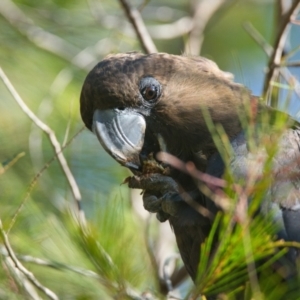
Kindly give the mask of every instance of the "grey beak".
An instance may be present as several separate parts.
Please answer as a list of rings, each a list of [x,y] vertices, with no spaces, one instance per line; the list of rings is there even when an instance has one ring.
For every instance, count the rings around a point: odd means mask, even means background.
[[[128,109],[121,110],[117,109],[109,109],[107,110],[95,110],[93,117],[93,130],[104,149],[115,159],[122,165],[129,168],[138,169],[141,165],[139,155],[143,146],[146,127],[146,123],[144,117],[135,111]]]

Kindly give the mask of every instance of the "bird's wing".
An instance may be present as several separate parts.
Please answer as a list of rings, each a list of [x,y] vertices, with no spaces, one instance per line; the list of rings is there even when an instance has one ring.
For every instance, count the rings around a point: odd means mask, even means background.
[[[274,159],[274,184],[272,184],[270,195],[272,203],[279,206],[282,212],[282,217],[287,240],[300,242],[300,129],[298,128],[287,130],[281,138],[278,152]]]
[[[278,234],[280,238],[291,241],[296,241],[300,242],[300,128],[296,128],[286,130],[283,135],[279,138],[270,134],[268,142],[270,146],[271,151],[277,147],[275,154],[272,160],[272,170],[269,176],[271,176],[270,185],[261,205],[261,212],[266,215],[272,213],[273,217],[273,221],[277,224],[279,229]],[[260,176],[264,175],[265,162],[268,155],[274,155],[267,151],[265,147],[254,153],[249,151],[246,142],[245,134],[241,132],[231,143],[234,154],[230,164],[231,171],[235,174],[236,178],[241,178],[247,181],[250,176],[257,176],[258,181]]]

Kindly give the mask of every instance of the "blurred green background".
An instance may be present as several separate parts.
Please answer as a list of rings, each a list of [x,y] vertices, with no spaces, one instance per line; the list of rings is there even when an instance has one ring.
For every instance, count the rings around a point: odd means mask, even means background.
[[[107,54],[141,49],[133,31],[124,14],[118,1],[24,0],[0,0],[0,65],[25,102],[36,115],[54,130],[62,145],[83,127],[79,112],[79,98],[82,84],[88,71]],[[131,195],[127,187],[120,184],[129,173],[105,153],[97,140],[88,130],[83,130],[64,151],[65,155],[82,194],[84,211],[92,227],[91,236],[102,245],[113,258],[122,276],[136,289],[143,291],[155,289],[154,268],[147,253],[143,236],[145,221],[132,207]],[[8,236],[15,253],[43,258],[70,266],[82,267],[102,274],[101,263],[92,258],[91,250],[98,247],[91,242],[83,241],[70,215],[70,208],[75,206],[69,187],[57,161],[54,161],[38,180],[29,198],[21,209]],[[278,26],[275,1],[265,0],[242,0],[238,1],[227,1],[210,20],[206,27],[201,54],[213,60],[224,70],[234,73],[236,81],[245,84],[257,95],[261,94],[268,57],[244,29],[244,22],[250,22],[271,45]],[[53,149],[44,133],[23,113],[1,81],[0,83],[0,162],[3,166],[18,154],[24,152],[24,156],[0,177],[1,218],[6,230],[22,201],[33,178],[54,155]],[[31,263],[24,263],[45,286],[53,290],[62,299],[98,299],[111,297],[109,289],[98,280],[69,271],[56,270]],[[141,14],[150,32],[156,37],[163,34],[166,25],[181,19],[193,17],[195,1],[152,0],[145,3],[141,1],[130,1],[133,6],[142,7]],[[11,275],[2,256],[2,267],[0,273],[0,299],[24,299],[26,294]],[[188,35],[184,34],[173,38],[153,38],[159,52],[182,54]],[[295,116],[300,107],[299,102],[292,101],[289,112]],[[291,41],[295,44],[300,42],[299,34],[292,32]]]

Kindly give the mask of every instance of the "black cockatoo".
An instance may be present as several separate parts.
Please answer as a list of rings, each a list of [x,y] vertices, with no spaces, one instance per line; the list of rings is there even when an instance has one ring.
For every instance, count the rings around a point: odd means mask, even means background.
[[[190,176],[172,168],[165,172],[143,173],[144,164],[152,154],[155,159],[157,152],[165,151],[185,162],[193,162],[197,168],[215,177],[221,178],[224,172],[224,164],[212,137],[204,117],[203,109],[208,113],[213,123],[221,124],[230,141],[233,151],[230,163],[231,168],[238,176],[246,178],[249,155],[246,139],[240,117],[247,104],[251,107],[255,118],[265,107],[243,86],[233,82],[231,74],[221,71],[214,62],[204,58],[179,56],[160,53],[146,55],[133,52],[123,54],[109,55],[92,69],[85,80],[80,97],[82,119],[87,127],[95,134],[106,151],[122,165],[129,168],[135,175],[129,184],[130,187],[144,189],[143,199],[145,208],[151,212],[156,212],[158,220],[163,221],[168,219],[174,231],[181,256],[189,274],[195,281],[199,259],[200,245],[209,234],[212,224],[212,219],[184,201],[183,193],[188,194],[193,201],[210,211],[214,215],[220,208],[210,199],[202,194]],[[267,212],[272,210],[280,238],[300,242],[300,178],[298,170],[300,166],[300,131],[296,126],[285,131],[280,141],[278,154],[273,160],[274,180],[262,204],[262,210]],[[284,180],[282,168],[292,164],[293,175]],[[276,181],[277,176],[282,179]]]

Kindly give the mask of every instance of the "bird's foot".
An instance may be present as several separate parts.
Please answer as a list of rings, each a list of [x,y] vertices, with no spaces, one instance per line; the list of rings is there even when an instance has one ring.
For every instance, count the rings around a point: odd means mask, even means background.
[[[154,174],[149,174],[138,176],[133,176],[125,180],[127,181],[124,182],[127,182],[130,188],[134,188],[152,191],[156,193],[160,193],[164,194],[168,192],[178,192],[178,185],[176,181],[172,178],[158,173],[152,173]]]
[[[175,216],[182,209],[183,201],[178,191],[178,185],[174,179],[170,177],[154,173],[156,174],[150,174],[139,176],[135,176],[131,177],[127,180],[129,188],[136,188],[144,190],[143,196],[143,200],[144,208],[148,211],[156,214],[157,219],[161,222],[164,222],[169,219],[170,216]]]

